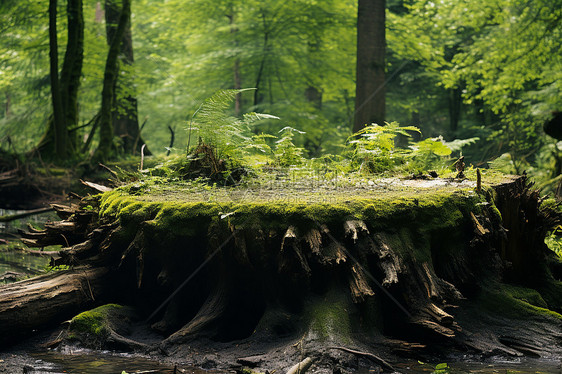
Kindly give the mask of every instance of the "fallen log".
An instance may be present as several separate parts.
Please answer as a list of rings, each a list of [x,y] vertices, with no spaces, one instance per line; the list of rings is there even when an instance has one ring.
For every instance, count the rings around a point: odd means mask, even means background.
[[[98,298],[107,292],[107,288],[111,285],[111,281],[107,278],[108,268],[99,268],[93,269],[84,268],[53,273],[6,285],[0,286],[0,347],[14,342],[15,337],[20,338],[29,334],[34,330],[56,324],[70,318],[78,312],[99,302]]]

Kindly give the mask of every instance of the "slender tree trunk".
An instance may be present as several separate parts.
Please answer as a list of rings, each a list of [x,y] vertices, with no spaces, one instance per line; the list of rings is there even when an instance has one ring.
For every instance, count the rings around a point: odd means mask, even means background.
[[[241,82],[240,63],[240,59],[236,58],[234,62],[233,70],[234,76],[234,89],[238,89],[237,90],[241,89]],[[239,117],[241,113],[241,105],[242,107],[241,98],[241,93],[237,93],[235,99],[235,117]]]
[[[114,135],[121,139],[124,152],[130,154],[134,154],[139,151],[144,141],[140,137],[140,133],[138,119],[138,107],[137,100],[131,89],[134,85],[132,71],[132,67],[134,63],[134,59],[130,14],[127,26],[121,40],[119,58],[123,63],[122,67],[127,67],[124,69],[121,68],[114,86],[114,105],[112,113],[112,118]],[[105,13],[107,42],[110,44],[116,32],[120,14],[119,2],[115,0],[105,0]],[[147,154],[146,148],[144,153]]]
[[[358,131],[366,125],[373,123],[383,125],[385,118],[385,51],[386,47],[385,36],[385,0],[358,0],[357,43],[356,100],[355,106],[354,132]]]
[[[260,87],[263,79],[263,75],[266,61],[269,50],[269,34],[268,27],[266,19],[265,13],[262,9],[262,17],[264,29],[263,54],[258,71],[255,87],[256,89],[254,92],[254,106],[256,106],[262,101],[263,95],[260,91]]]
[[[68,29],[68,40],[60,80],[58,74],[58,47],[56,26],[57,8],[57,0],[50,0],[49,5],[50,74],[52,99],[53,103],[53,115],[49,118],[46,131],[37,147],[46,157],[55,157],[60,160],[65,160],[77,149],[78,135],[78,94],[83,62],[83,51],[84,29],[82,6],[82,0],[68,0],[67,5]]]
[[[67,130],[66,126],[62,99],[58,74],[58,52],[57,29],[57,0],[50,0],[49,5],[49,41],[50,49],[49,53],[50,61],[50,78],[53,109],[54,143],[56,156],[60,159],[64,159],[67,153],[66,141],[67,135]]]
[[[305,100],[313,105],[315,108],[320,110],[322,107],[322,91],[318,88],[313,79],[312,80],[309,76],[308,81],[308,85],[304,92]],[[310,61],[319,61],[317,56],[320,49],[321,40],[318,36],[313,40],[309,41],[308,46],[308,53]],[[313,64],[316,68],[315,69],[318,73],[319,67],[317,64]],[[319,77],[321,80],[322,78],[320,75]]]
[[[238,51],[239,43],[237,37],[238,28],[235,25],[235,19],[234,10],[232,9],[230,14],[226,15],[229,20],[230,27],[230,31],[233,37],[234,48]],[[241,88],[240,58],[235,57],[233,68],[234,85],[234,89],[240,90]],[[238,93],[235,98],[235,115],[236,117],[240,116],[241,112],[241,93]]]
[[[118,57],[120,49],[120,45],[130,18],[130,0],[123,0],[122,4],[122,8],[116,30],[111,41],[106,61],[102,94],[102,99],[100,111],[100,143],[96,151],[95,158],[103,160],[114,156],[115,150],[113,143],[114,133],[112,119],[112,112],[114,100],[114,89],[119,70]]]
[[[7,92],[6,92],[5,111],[5,118],[9,118],[11,115],[11,96],[9,91]]]
[[[455,132],[458,128],[458,124],[460,119],[461,112],[462,96],[462,92],[461,88],[457,88],[449,90],[448,102],[449,106],[450,129]]]
[[[68,41],[65,56],[61,73],[61,94],[67,129],[73,129],[77,127],[79,122],[78,98],[78,94],[82,72],[84,52],[84,31],[83,8],[82,0],[67,0],[67,6],[68,28]],[[69,133],[69,144],[74,150],[77,148],[78,136],[78,131],[74,130]]]

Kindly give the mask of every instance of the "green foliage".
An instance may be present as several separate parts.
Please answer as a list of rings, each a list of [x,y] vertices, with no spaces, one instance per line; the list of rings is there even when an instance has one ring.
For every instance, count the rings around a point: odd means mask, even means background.
[[[451,372],[451,369],[447,363],[440,363],[435,366],[435,369],[432,374],[447,374]]]
[[[545,241],[546,245],[562,259],[562,226],[558,224],[545,239]]]
[[[184,153],[185,146],[196,147],[199,138],[217,145],[219,161],[223,155],[257,165],[280,163],[306,166],[313,165],[301,155],[317,158],[349,151],[345,146],[353,116],[355,83],[355,48],[357,1],[270,0],[265,8],[258,0],[216,0],[211,8],[206,0],[192,0],[188,13],[182,0],[135,1],[132,28],[135,51],[135,66],[124,66],[121,72],[136,83],[119,87],[118,96],[138,93],[139,117],[147,120],[142,136],[154,154],[163,153],[170,143],[169,125],[175,133],[175,146]],[[414,130],[409,149],[399,135],[398,148],[379,138],[380,154],[368,149],[353,153],[352,165],[340,163],[337,168],[351,170],[361,167],[379,172],[399,166],[408,171],[440,167],[461,149],[468,162],[483,164],[495,158],[493,165],[516,174],[526,170],[551,192],[559,181],[559,156],[540,128],[553,110],[560,110],[562,82],[560,64],[562,0],[549,1],[497,0],[490,1],[422,1],[389,3],[387,30],[387,71],[387,117],[397,122],[414,124],[428,138],[459,139],[451,142],[420,140]],[[2,2],[0,16],[0,106],[0,148],[22,153],[36,144],[51,111],[48,82],[47,3],[28,0]],[[80,123],[85,125],[97,113],[107,47],[104,20],[96,17],[96,2],[84,2],[85,60],[79,97]],[[186,113],[195,112],[205,98],[222,89],[255,86],[255,91],[234,90],[215,102],[207,101],[193,117],[190,131],[176,131],[186,125]],[[262,121],[258,135],[251,125],[257,118],[243,118],[239,112],[273,112],[285,121]],[[270,138],[287,125],[307,133],[278,143]],[[59,5],[60,60],[66,43],[66,8]],[[235,113],[229,108],[237,93],[242,93]],[[80,140],[91,130],[91,125],[76,130]],[[287,145],[285,161],[275,149]],[[296,151],[296,158],[290,162],[290,151]],[[459,122],[452,121],[456,110]],[[91,147],[97,147],[97,135]],[[485,141],[471,142],[476,137]]]
[[[281,138],[275,142],[276,144],[274,156],[274,165],[285,167],[302,165],[304,161],[303,155],[304,149],[296,146],[293,141],[295,133],[304,134],[306,133],[288,126],[280,130]]]
[[[70,268],[70,266],[66,265],[61,265],[51,266],[49,265],[45,267],[45,273],[48,273],[62,271],[69,270]]]
[[[403,161],[403,157],[406,151],[395,147],[395,138],[399,135],[410,137],[410,132],[420,132],[419,128],[411,126],[400,127],[398,123],[392,122],[382,126],[375,124],[367,126],[348,139],[348,143],[352,148],[352,162],[360,168],[370,172],[382,172],[391,169],[398,164]]]
[[[237,95],[252,89],[241,89],[239,90],[220,90],[203,102],[193,115],[188,130],[189,134],[188,139],[188,153],[190,145],[192,131],[196,130],[201,143],[209,145],[215,150],[217,159],[226,158],[235,159],[239,160],[244,157],[246,151],[253,149],[257,149],[264,152],[268,150],[263,141],[264,137],[252,137],[250,126],[256,122],[266,119],[280,119],[272,115],[251,112],[243,115],[242,119],[237,118],[226,113],[226,110],[231,106]]]

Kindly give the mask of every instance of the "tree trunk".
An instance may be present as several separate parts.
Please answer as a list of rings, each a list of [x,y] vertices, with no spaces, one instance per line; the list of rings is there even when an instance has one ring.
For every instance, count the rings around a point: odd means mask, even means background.
[[[100,111],[100,120],[99,124],[100,130],[100,143],[96,151],[95,158],[102,160],[108,159],[113,157],[115,153],[114,140],[114,132],[112,120],[112,113],[114,101],[114,90],[119,70],[118,58],[119,54],[121,41],[125,34],[130,17],[130,0],[123,0],[121,13],[120,13],[118,25],[111,41],[106,61],[102,94],[102,99]]]
[[[359,0],[358,5],[357,36],[357,59],[355,115],[353,131],[357,132],[366,125],[373,123],[383,125],[385,118],[385,51],[386,47],[385,36],[385,0]]]
[[[69,130],[69,146],[76,151],[78,140],[78,131],[74,129],[78,126],[78,95],[82,71],[84,52],[84,31],[83,8],[82,0],[68,0],[67,5],[68,29],[68,41],[65,56],[61,73],[61,91],[62,103],[65,116],[66,125]]]
[[[320,110],[322,107],[322,91],[318,87],[318,86],[311,77],[308,77],[308,83],[307,87],[304,92],[305,100],[309,103],[316,109]],[[320,49],[321,41],[319,36],[316,36],[313,40],[308,41],[308,53],[310,61],[318,61],[319,57],[317,56]],[[315,62],[312,66],[316,66],[315,70],[318,70],[318,66]]]
[[[6,92],[5,111],[4,116],[5,114],[5,118],[9,118],[11,115],[11,96],[9,91],[7,92]]]
[[[309,85],[305,90],[305,97],[306,101],[310,103],[317,109],[321,109],[322,107],[322,92],[317,88],[311,85]]]
[[[50,0],[49,7],[50,71],[52,102],[53,100],[53,114],[47,122],[47,128],[37,147],[47,157],[55,157],[59,160],[65,160],[70,154],[75,152],[78,139],[78,133],[76,128],[78,123],[78,94],[83,62],[83,50],[84,28],[82,5],[82,0],[69,0],[67,8],[68,24],[68,42],[60,78],[58,76],[58,49],[56,25],[57,9],[57,0]]]
[[[138,118],[137,100],[131,89],[134,85],[131,66],[134,64],[134,57],[131,28],[130,13],[129,18],[124,34],[121,38],[119,58],[128,68],[120,70],[113,88],[114,102],[114,106],[112,112],[112,119],[114,135],[121,139],[123,149],[126,154],[134,154],[139,151],[144,142],[140,137]],[[120,9],[116,0],[105,0],[105,14],[107,42],[110,45],[116,33],[120,15]]]
[[[237,57],[235,57],[233,68],[234,89],[238,90],[241,89],[240,59]],[[233,37],[233,43],[236,50],[238,49],[239,43],[237,37],[238,28],[235,26],[234,22],[235,18],[234,11],[233,9],[230,14],[226,15],[229,20],[230,27],[230,31]],[[239,117],[241,113],[241,93],[237,93],[235,99],[235,105],[234,112],[236,117]]]
[[[49,39],[50,49],[49,53],[50,59],[50,73],[51,91],[53,107],[53,116],[52,125],[54,128],[53,134],[54,140],[54,148],[55,154],[60,160],[64,159],[67,153],[67,148],[66,144],[67,136],[67,130],[65,121],[64,110],[61,94],[60,85],[58,74],[58,52],[57,29],[57,0],[50,0],[49,5]]]
[[[263,53],[257,75],[254,94],[254,106],[257,107],[263,100],[263,95],[260,90],[260,87],[262,83],[265,66],[270,47],[269,44],[269,33],[267,21],[265,12],[262,8],[262,18],[264,30]]]
[[[455,132],[458,128],[458,124],[460,119],[461,112],[462,96],[462,92],[461,88],[455,88],[450,90],[449,89],[448,103],[449,109],[450,125],[450,129]]]

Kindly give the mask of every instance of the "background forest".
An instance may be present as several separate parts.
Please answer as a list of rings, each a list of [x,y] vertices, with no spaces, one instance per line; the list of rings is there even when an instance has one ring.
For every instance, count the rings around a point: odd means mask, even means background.
[[[84,159],[118,149],[121,154],[138,154],[144,142],[152,154],[184,153],[188,142],[190,122],[203,101],[222,89],[256,88],[237,93],[229,110],[233,118],[252,111],[277,116],[280,120],[265,118],[252,131],[276,135],[285,127],[293,128],[290,140],[310,158],[340,153],[353,131],[357,74],[357,0],[190,0],[59,1],[35,0],[3,0],[0,6],[0,152],[53,154],[63,144],[73,151],[62,159]],[[562,105],[562,0],[466,0],[372,1],[386,6],[385,120],[419,128],[422,134],[412,133],[414,140],[442,136],[443,141],[473,139],[461,150],[467,161],[478,167],[494,167],[508,173],[531,173],[541,185],[554,190],[562,168],[562,143],[544,133],[543,126]],[[46,141],[57,128],[57,116],[53,116],[53,84],[60,84],[60,105],[66,118],[65,143],[50,145]],[[76,103],[64,94],[76,90]],[[81,30],[83,24],[83,44],[77,43]],[[174,149],[167,149],[173,133]],[[52,70],[60,74],[60,79],[53,80]],[[99,110],[110,103],[111,111]],[[112,121],[112,129],[103,124]],[[60,63],[53,67],[53,57]]]

